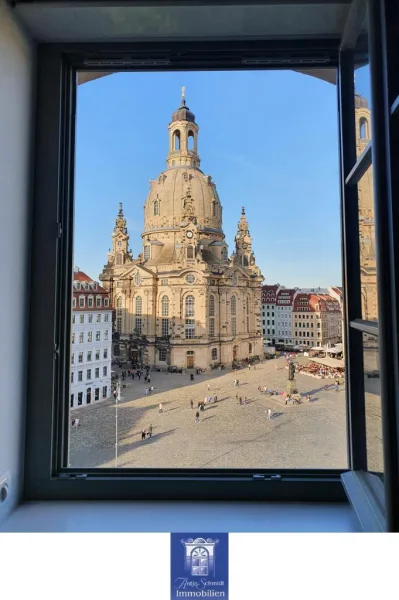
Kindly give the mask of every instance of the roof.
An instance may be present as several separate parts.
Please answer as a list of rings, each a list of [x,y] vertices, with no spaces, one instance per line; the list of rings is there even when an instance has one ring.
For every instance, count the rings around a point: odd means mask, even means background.
[[[92,282],[93,280],[87,274],[82,271],[78,270],[79,271],[74,271],[74,273],[73,280],[75,281]]]

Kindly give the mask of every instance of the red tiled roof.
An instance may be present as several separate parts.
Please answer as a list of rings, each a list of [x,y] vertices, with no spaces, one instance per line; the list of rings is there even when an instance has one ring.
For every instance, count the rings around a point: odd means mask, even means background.
[[[73,280],[75,281],[92,282],[94,281],[87,275],[87,274],[82,271],[78,270],[80,271],[74,271],[74,276]]]

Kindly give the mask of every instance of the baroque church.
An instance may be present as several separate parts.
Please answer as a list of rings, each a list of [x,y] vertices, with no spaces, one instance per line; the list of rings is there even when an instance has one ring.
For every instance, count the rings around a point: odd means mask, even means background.
[[[135,259],[129,247],[129,234],[121,203],[112,235],[112,247],[100,278],[105,289],[109,291],[115,313],[114,332],[114,353],[144,364],[205,369],[220,363],[228,365],[235,361],[260,356],[263,352],[263,339],[261,329],[261,286],[263,277],[256,263],[244,207],[238,223],[234,252],[229,255],[222,224],[222,206],[212,177],[202,173],[198,151],[198,127],[195,117],[186,104],[183,87],[181,106],[173,113],[168,129],[169,147],[165,170],[155,179],[150,182],[150,190],[144,206],[144,229],[142,235],[142,252]]]

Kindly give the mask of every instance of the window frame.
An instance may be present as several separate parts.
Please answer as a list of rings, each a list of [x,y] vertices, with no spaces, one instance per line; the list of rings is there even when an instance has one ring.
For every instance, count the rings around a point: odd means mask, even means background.
[[[212,61],[206,68],[266,69],[262,64],[243,64],[243,60],[261,56],[286,57],[286,69],[303,68],[303,57],[316,60],[324,57],[329,68],[338,67],[338,40],[277,40],[237,42],[227,41],[194,42],[109,44],[39,44],[38,51],[34,198],[31,267],[33,273],[46,275],[31,278],[31,322],[30,333],[25,468],[25,499],[103,499],[256,500],[345,501],[346,497],[340,478],[343,470],[221,469],[194,470],[188,469],[70,469],[63,466],[67,461],[70,394],[69,375],[71,319],[64,318],[71,310],[73,261],[73,203],[76,94],[76,75],[78,70],[84,70],[86,57],[109,51],[147,56],[155,48],[173,55],[170,70],[196,70],[204,67],[198,64],[196,51],[207,49]],[[147,66],[135,70],[159,70],[159,66]],[[42,295],[44,276],[46,288],[54,292]],[[37,338],[41,340],[42,352],[37,352]],[[104,66],[101,71],[112,71],[112,67]]]

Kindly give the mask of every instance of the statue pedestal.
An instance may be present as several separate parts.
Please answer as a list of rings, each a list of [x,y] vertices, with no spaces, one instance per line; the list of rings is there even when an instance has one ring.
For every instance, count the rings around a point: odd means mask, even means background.
[[[289,380],[287,381],[286,392],[291,395],[296,393],[298,392],[297,387],[296,381],[294,378],[293,380]]]

